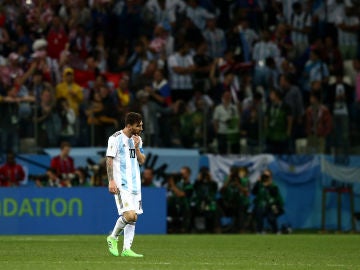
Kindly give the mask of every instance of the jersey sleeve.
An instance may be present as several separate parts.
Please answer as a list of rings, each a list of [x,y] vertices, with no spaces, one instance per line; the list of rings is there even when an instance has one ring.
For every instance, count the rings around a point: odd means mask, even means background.
[[[118,149],[118,145],[116,137],[112,136],[110,136],[108,140],[108,145],[106,153],[106,156],[111,157],[115,157]]]

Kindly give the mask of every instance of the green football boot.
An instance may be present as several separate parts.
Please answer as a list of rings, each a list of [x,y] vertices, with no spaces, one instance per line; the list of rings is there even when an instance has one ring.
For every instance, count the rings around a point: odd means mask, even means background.
[[[135,257],[139,258],[144,256],[142,254],[138,254],[133,251],[130,249],[125,249],[127,250],[123,250],[121,254],[122,257]]]
[[[118,241],[117,239],[110,236],[108,236],[107,239],[108,247],[111,254],[115,256],[119,256],[119,255],[118,246],[117,248]]]

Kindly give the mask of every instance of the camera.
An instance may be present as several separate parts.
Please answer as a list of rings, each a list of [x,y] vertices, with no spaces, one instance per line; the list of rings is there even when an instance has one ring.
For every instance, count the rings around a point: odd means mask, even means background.
[[[261,182],[265,183],[266,182],[270,180],[270,176],[265,174],[262,174],[261,177]]]
[[[166,174],[165,178],[169,180],[170,179],[172,178],[174,181],[176,183],[180,181],[182,177],[181,173],[169,173],[171,174]]]

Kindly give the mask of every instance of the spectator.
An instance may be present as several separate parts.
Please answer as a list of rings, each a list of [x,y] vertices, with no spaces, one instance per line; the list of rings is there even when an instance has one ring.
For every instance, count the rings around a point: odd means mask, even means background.
[[[164,24],[159,24],[155,26],[154,31],[154,36],[149,45],[149,49],[154,55],[156,59],[166,60],[167,56],[168,56],[174,53],[174,44],[175,40],[173,36],[170,34],[170,29],[169,25],[162,23]]]
[[[65,30],[63,23],[61,19],[58,15],[54,15],[52,18],[50,27],[46,37],[48,46],[47,49],[48,55],[53,59],[59,60],[60,54],[64,49],[68,41],[68,36]]]
[[[235,72],[231,69],[227,71],[223,74],[223,78],[216,78],[214,75],[214,66],[216,66],[217,62],[223,60],[216,60],[212,68],[210,76],[210,80],[212,81],[213,87],[212,91],[210,93],[211,97],[217,105],[218,104],[222,102],[222,96],[226,91],[230,92],[230,96],[231,100],[238,109],[240,109],[240,101],[244,97],[240,95],[244,94],[240,91],[238,78],[235,74]]]
[[[36,139],[39,146],[44,148],[48,147],[52,147],[56,146],[59,140],[59,135],[61,128],[61,120],[56,110],[55,104],[55,100],[54,96],[52,92],[49,88],[44,88],[41,92],[40,97],[40,101],[35,109],[34,118],[35,125],[37,125],[38,134]],[[49,85],[44,87],[51,87]]]
[[[266,136],[267,152],[274,154],[289,154],[289,139],[291,135],[293,121],[291,109],[287,104],[283,102],[282,94],[277,90],[272,89],[270,92],[270,104],[267,109],[265,119],[265,130]]]
[[[291,39],[294,45],[295,52],[294,56],[296,58],[303,54],[309,44],[309,36],[311,29],[311,22],[312,18],[310,14],[304,10],[301,1],[292,3],[292,12],[288,22],[288,27],[291,32]]]
[[[272,173],[268,168],[262,172],[260,179],[259,178],[252,189],[252,194],[255,196],[254,201],[254,214],[256,221],[256,229],[257,233],[265,233],[264,223],[265,219],[270,224],[272,233],[278,233],[279,231],[277,220],[284,212],[283,200],[281,194],[277,185],[273,180]]]
[[[230,46],[232,46],[236,48],[240,48],[240,50],[242,50],[243,59],[246,63],[247,62],[251,61],[252,58],[253,46],[257,40],[258,42],[259,36],[255,30],[249,27],[249,22],[248,20],[244,18],[240,18],[238,22],[238,23],[233,30],[234,35],[235,33],[234,40],[234,44]]]
[[[50,91],[51,99],[51,100],[54,105],[56,101],[55,98],[55,91],[52,85],[48,82],[44,81],[44,77],[42,72],[41,71],[37,69],[33,71],[31,80],[27,85],[28,88],[31,95],[35,97],[36,104],[40,104],[41,102],[41,96],[43,91],[48,90]]]
[[[343,72],[343,60],[342,55],[337,44],[336,44],[331,36],[327,36],[325,39],[324,44],[325,48],[324,49],[326,52],[325,61],[328,66],[330,75],[334,75]]]
[[[205,93],[209,91],[210,89],[210,85],[209,76],[211,68],[213,64],[213,59],[207,54],[208,48],[208,44],[204,41],[203,41],[197,46],[196,53],[193,57],[193,61],[195,66],[195,70],[193,74],[194,86],[195,89],[201,90]]]
[[[6,87],[12,86],[14,82],[14,78],[18,78],[23,76],[24,75],[24,71],[21,66],[19,60],[19,55],[13,52],[8,55],[8,60],[6,65],[2,66],[0,66],[0,70],[1,74],[0,75],[2,84]]]
[[[254,83],[256,86],[261,85],[266,86],[267,71],[266,73],[265,61],[268,57],[272,57],[276,63],[280,55],[280,51],[275,43],[271,39],[271,34],[269,30],[263,30],[262,35],[262,39],[255,43],[253,51],[253,60],[255,63],[254,79]]]
[[[0,128],[1,132],[0,135],[1,139],[0,148],[4,151],[13,150],[16,154],[19,149],[19,118],[18,114],[19,108],[19,99],[17,96],[17,90],[15,86],[7,88],[6,96],[3,97],[0,101]],[[6,147],[6,150],[1,148]]]
[[[149,93],[150,99],[151,100],[157,104],[162,107],[166,107],[170,105],[172,103],[171,98],[171,90],[169,86],[168,82],[164,75],[164,71],[160,69],[157,69],[154,74],[153,78],[152,87],[150,88],[146,88],[147,92]]]
[[[1,55],[3,55],[7,52],[8,48],[7,46],[9,43],[10,39],[9,34],[5,26],[5,20],[3,20],[0,25],[0,51]],[[3,10],[1,12],[3,15]],[[0,8],[3,9],[3,7]]]
[[[191,211],[191,201],[193,194],[193,186],[190,179],[191,171],[189,167],[182,167],[179,174],[173,174],[169,175],[167,180],[168,190],[172,193],[168,198],[168,217],[172,218],[173,224],[169,228],[171,232],[179,230],[178,231],[183,233],[190,232],[191,228],[191,220],[192,216]],[[177,227],[175,223],[179,223]]]
[[[31,56],[31,63],[34,63],[36,65],[36,69],[42,72],[43,76],[43,79],[47,82],[51,83],[53,85],[59,83],[61,79],[61,76],[60,67],[57,59],[53,59],[47,54],[48,42],[44,39],[36,39],[32,45],[33,53]]]
[[[13,187],[20,186],[25,179],[25,173],[24,169],[21,165],[16,163],[15,156],[14,152],[10,151],[6,153],[6,163],[1,166],[0,167],[0,186],[5,187]]]
[[[76,135],[75,131],[76,127],[75,125],[76,121],[76,116],[74,110],[71,108],[69,103],[67,99],[63,97],[62,97],[57,100],[57,102],[56,107],[58,116],[61,122],[61,126],[59,132],[59,140],[60,142],[64,141],[68,141],[71,145],[76,145]]]
[[[155,24],[161,24],[165,23],[169,24],[173,27],[177,26],[176,25],[177,19],[178,14],[184,13],[184,11],[186,7],[185,3],[181,0],[149,0],[146,4],[146,9],[149,14],[152,18]]]
[[[340,10],[338,15],[335,20],[335,23],[337,27],[338,44],[342,55],[345,60],[352,59],[356,57],[358,44],[359,40],[358,39],[358,33],[360,29],[360,21],[358,17],[350,14],[346,11],[344,3],[338,7]]]
[[[293,42],[288,34],[287,28],[285,24],[278,24],[275,30],[273,40],[274,38],[274,42],[277,44],[279,51],[280,49],[280,56],[283,57],[291,59],[294,58],[294,53]]]
[[[92,51],[95,62],[97,63],[96,68],[99,72],[106,72],[108,69],[107,64],[108,58],[108,54],[107,52],[108,50],[104,33],[100,32],[97,32],[94,39],[94,42]]]
[[[102,120],[105,117],[104,112],[104,105],[102,101],[102,97],[99,90],[99,92],[94,92],[91,97],[89,106],[85,109],[85,114],[87,118],[87,124],[91,126],[90,129],[92,134],[92,138],[93,140],[92,145],[94,145],[98,146],[102,145],[104,135],[103,130],[104,129],[103,124],[104,124]],[[116,119],[113,119],[115,124]]]
[[[75,172],[74,160],[70,155],[71,148],[71,144],[65,141],[60,144],[60,154],[52,158],[50,164],[50,168],[54,169],[57,177],[58,177],[62,180],[66,181],[70,181],[73,176]]]
[[[195,111],[191,111],[188,105],[181,101],[179,106],[178,113],[180,128],[179,132],[180,134],[181,146],[186,148],[199,147],[203,145],[205,124],[204,120],[206,112],[205,109],[205,104],[203,99],[198,99],[195,103]]]
[[[326,141],[327,136],[329,135],[332,129],[332,118],[330,112],[327,107],[320,102],[320,97],[319,93],[313,92],[310,95],[310,104],[306,110],[306,120],[305,125],[306,129],[307,141],[308,152],[314,154],[325,153]]]
[[[106,146],[106,139],[117,129],[119,125],[118,118],[119,113],[117,104],[110,91],[109,87],[102,85],[98,91],[93,91],[90,97],[90,102],[85,109],[86,123],[89,125],[85,125],[85,130],[92,133],[92,138],[91,145],[102,146]]]
[[[193,86],[192,75],[195,69],[195,68],[192,56],[189,54],[190,46],[189,42],[184,42],[186,43],[179,44],[178,50],[173,54],[169,56],[168,61],[169,76],[171,92],[171,97],[174,102],[180,99],[184,100],[186,102],[190,99],[193,94]]]
[[[353,88],[348,84],[343,81],[343,73],[336,74],[336,80],[334,84],[330,85],[329,90],[327,94],[328,99],[327,102],[328,106],[333,118],[333,141],[336,153],[338,154],[342,153],[344,154],[348,154],[349,148],[349,139],[350,141],[349,133],[350,129],[349,127],[351,107],[353,100],[354,93],[353,92]]]
[[[214,17],[212,18],[208,18],[206,22],[206,27],[204,32],[203,33],[205,39],[207,43],[209,50],[209,56],[215,59],[216,58],[223,57],[227,47],[225,34],[223,30],[217,27],[216,22],[216,18]]]
[[[199,30],[203,31],[205,28],[206,24],[206,20],[214,18],[214,15],[209,12],[204,8],[199,5],[199,0],[186,0],[187,4],[186,11],[186,15],[193,23]]]
[[[302,137],[304,134],[303,130],[304,130],[303,122],[304,114],[304,107],[303,98],[302,94],[300,90],[297,86],[293,84],[293,77],[289,75],[280,75],[280,85],[282,92],[283,90],[284,97],[283,99],[284,103],[288,105],[291,111],[291,115],[293,120],[291,135],[291,139],[296,139]]]
[[[233,153],[234,154],[239,153],[240,149],[240,139],[239,135],[240,119],[239,113],[237,108],[231,101],[231,94],[229,91],[225,91],[222,96],[222,103],[216,106],[214,110],[213,119],[214,128],[217,140],[218,148],[218,153],[221,154]]]
[[[74,80],[74,70],[71,68],[65,68],[63,74],[63,81],[60,83],[56,85],[56,97],[57,99],[62,98],[64,98],[68,100],[70,108],[74,111],[75,115],[78,116],[79,114],[79,109],[80,105],[83,101],[83,92],[81,86],[77,84]]]
[[[128,64],[131,68],[131,75],[132,73],[131,79],[132,83],[138,86],[139,86],[138,81],[138,80],[141,76],[145,70],[147,66],[153,58],[151,52],[147,49],[146,45],[143,40],[139,40],[135,43],[134,50],[134,51],[128,60]]]
[[[170,134],[168,132],[167,126],[169,123],[169,113],[173,112],[170,107],[171,103],[171,91],[167,81],[164,77],[163,71],[158,69],[154,73],[152,85],[144,88],[145,93],[142,93],[143,97],[147,99],[147,105],[142,108],[147,110],[143,112],[145,119],[145,126],[146,132],[145,136],[147,136],[149,145],[156,146],[164,146],[169,145],[170,138]],[[137,96],[140,95],[140,91],[138,91]]]
[[[154,176],[153,169],[149,167],[148,167],[144,169],[142,173],[142,187],[155,187],[154,180]]]
[[[109,35],[113,33],[121,39],[129,41],[130,47],[134,47],[134,43],[139,37],[141,33],[143,33],[141,29],[146,27],[142,17],[142,9],[141,2],[129,0],[123,1],[117,1],[113,8],[113,12],[110,12],[112,8],[109,1],[106,5],[108,5],[107,10],[102,11],[104,20],[103,26],[101,28],[99,27],[100,32],[108,32]],[[109,29],[112,27],[109,26],[115,26],[114,31],[110,33]],[[94,21],[99,20],[98,18],[93,17]],[[111,22],[115,22],[115,25],[110,25]],[[112,19],[110,15],[113,13],[114,17]],[[126,27],[122,26],[126,25]],[[112,36],[109,37],[112,38]]]
[[[131,100],[131,94],[129,88],[129,77],[127,74],[123,74],[119,82],[119,86],[118,87],[113,93],[115,94],[119,110],[122,111],[130,104]]]
[[[84,61],[87,57],[92,49],[91,38],[91,37],[89,33],[86,29],[84,25],[80,24],[78,24],[76,28],[76,37],[72,40],[72,44],[73,43],[78,56]]]
[[[310,51],[310,59],[306,62],[303,73],[303,85],[302,87],[304,91],[303,93],[304,95],[304,100],[308,100],[312,85],[315,82],[319,82],[321,86],[325,86],[328,82],[329,76],[329,70],[326,64],[322,60],[320,56],[321,52],[317,49],[315,48]],[[321,93],[321,98],[323,98],[324,93]],[[323,92],[325,92],[325,89],[322,89]]]
[[[263,107],[262,94],[259,92],[255,92],[254,96],[251,101],[247,108],[243,110],[242,120],[241,133],[246,139],[247,152],[250,154],[256,154],[261,151],[260,147],[262,143],[262,138],[264,115],[264,111]]]
[[[219,232],[220,227],[219,220],[219,210],[216,203],[217,191],[218,187],[216,182],[212,179],[208,168],[202,167],[195,182],[193,186],[194,190],[194,203],[195,201],[194,218],[195,216],[194,222],[196,222],[196,218],[200,217],[204,217],[204,228],[206,232],[210,233]]]

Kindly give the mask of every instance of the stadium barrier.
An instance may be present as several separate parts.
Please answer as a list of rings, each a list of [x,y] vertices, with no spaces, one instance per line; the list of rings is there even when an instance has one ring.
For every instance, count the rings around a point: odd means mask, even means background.
[[[25,188],[4,188],[0,189],[0,234],[14,235],[33,234],[108,234],[112,229],[117,219],[118,215],[113,195],[109,194],[107,188],[40,188],[29,187]],[[166,234],[166,190],[162,188],[143,188],[142,200],[144,212],[139,218],[136,228],[138,234]]]
[[[249,177],[252,183],[259,177],[261,170],[267,167],[271,169],[275,180],[279,187],[285,202],[285,213],[280,219],[280,224],[286,224],[295,229],[322,229],[322,192],[324,188],[352,187],[354,192],[355,217],[360,211],[360,156],[350,156],[345,159],[336,160],[336,157],[316,155],[315,156],[303,155],[284,156],[276,157],[272,155],[238,156],[222,156],[209,154],[201,155],[196,150],[172,149],[144,148],[148,158],[147,166],[152,167],[155,171],[156,178],[154,182],[156,186],[161,186],[164,182],[163,174],[177,172],[182,166],[189,166],[192,171],[191,179],[195,180],[200,167],[205,166],[209,167],[213,179],[217,181],[220,188],[231,166],[247,166],[250,173]],[[45,149],[46,155],[22,155],[16,160],[24,166],[28,174],[41,174],[50,163],[50,158],[59,153],[59,149]],[[103,157],[105,148],[73,148],[70,154],[74,157],[76,166],[87,166],[87,159],[90,158],[97,163]],[[336,194],[329,194],[324,202],[326,213],[325,227],[331,230],[338,230],[338,199]],[[341,230],[347,231],[353,228],[351,205],[348,199],[349,194],[343,194],[341,210]],[[25,181],[25,186],[30,187],[34,185],[33,181]],[[34,204],[44,205],[51,202],[43,201],[39,202],[35,201]],[[3,197],[9,193],[1,193],[0,202],[3,203]],[[76,206],[76,201],[72,201],[73,208]],[[54,201],[58,206],[63,202]],[[100,193],[107,194],[102,191],[91,191]],[[360,230],[358,222],[355,229]],[[75,192],[79,192],[79,188],[74,188]],[[67,193],[73,192],[66,188]],[[111,204],[105,204],[111,208]],[[114,221],[110,218],[110,223]]]

